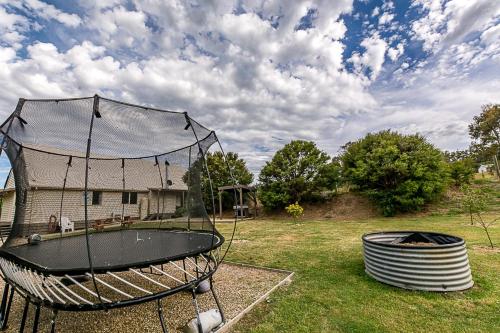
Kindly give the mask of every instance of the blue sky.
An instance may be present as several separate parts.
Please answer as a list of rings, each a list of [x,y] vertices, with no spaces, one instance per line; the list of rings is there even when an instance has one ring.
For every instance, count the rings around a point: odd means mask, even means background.
[[[178,110],[188,110],[193,117],[216,131],[226,150],[237,151],[256,173],[275,151],[292,139],[314,140],[320,148],[333,155],[337,154],[340,146],[369,132],[389,128],[406,133],[421,133],[439,148],[451,150],[465,148],[468,144],[467,125],[484,103],[500,103],[500,1],[430,0],[400,1],[279,1],[265,0],[216,1],[130,0],[78,1],[0,0],[0,117],[5,118],[12,112],[19,97],[50,98],[99,94],[130,102]],[[8,161],[0,160],[0,181],[8,171]]]

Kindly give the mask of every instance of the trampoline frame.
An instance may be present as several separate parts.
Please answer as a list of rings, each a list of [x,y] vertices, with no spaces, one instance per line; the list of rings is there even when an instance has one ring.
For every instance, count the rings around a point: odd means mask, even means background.
[[[110,269],[106,272],[94,271],[89,240],[88,195],[88,175],[92,132],[94,117],[99,118],[99,95],[94,95],[93,106],[86,152],[85,192],[85,234],[89,265],[89,270],[84,274],[93,284],[93,291],[76,279],[74,275],[65,274],[64,278],[80,290],[80,294],[62,282],[61,276],[39,271],[30,266],[16,263],[16,256],[0,251],[0,272],[5,284],[0,305],[0,330],[7,328],[13,297],[16,291],[25,301],[19,332],[24,330],[30,305],[34,306],[33,332],[38,332],[41,307],[52,309],[51,332],[55,332],[58,311],[95,311],[119,308],[136,305],[156,300],[160,324],[163,332],[167,332],[161,299],[182,291],[190,291],[197,321],[198,332],[203,332],[196,290],[202,281],[208,280],[211,292],[222,319],[221,327],[226,321],[223,310],[214,287],[213,276],[229,249],[235,233],[236,218],[234,224],[230,241],[223,255],[221,255],[221,246],[225,240],[219,233],[220,242],[213,244],[216,236],[215,221],[215,200],[212,182],[206,159],[198,137],[191,123],[192,119],[184,112],[186,123],[184,130],[192,129],[196,142],[189,147],[197,145],[207,174],[210,188],[213,215],[212,241],[211,248],[205,252],[183,254],[164,262],[145,263],[140,265]],[[15,117],[25,126],[27,122],[19,116],[25,101],[44,101],[20,99],[14,113],[0,126],[7,125],[7,131],[0,130],[3,137],[1,148],[3,152],[6,137],[21,148],[23,147],[7,135]],[[141,293],[138,297],[103,279],[112,279],[128,286]],[[112,299],[102,296],[99,288],[107,289],[123,297]],[[222,147],[215,133],[211,131],[221,150],[224,160],[234,184],[234,178]],[[126,279],[122,273],[134,274],[141,282],[140,286]],[[178,277],[165,269],[166,265],[182,276]],[[157,277],[168,279],[174,286],[167,285]],[[142,106],[108,100],[130,106],[146,108]],[[160,291],[152,291],[152,286],[160,287]],[[158,111],[173,112],[164,110],[145,108]],[[237,200],[236,190],[234,190],[234,200]],[[69,156],[68,166],[72,163]],[[60,99],[56,101],[77,99]],[[149,273],[143,270],[149,268]]]

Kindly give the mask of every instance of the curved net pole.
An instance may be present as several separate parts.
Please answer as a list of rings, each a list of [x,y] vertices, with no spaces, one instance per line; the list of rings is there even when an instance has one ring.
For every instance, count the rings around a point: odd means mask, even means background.
[[[211,195],[212,207],[213,218],[212,233],[212,242],[211,247],[213,247],[213,243],[215,235],[216,214],[215,211],[215,198],[213,190],[213,185],[208,167],[207,161],[199,140],[195,130],[191,123],[191,120],[187,113],[188,112],[184,112],[187,124],[186,127],[191,127],[193,133],[201,156],[203,161],[203,164],[207,173],[207,177],[209,181],[209,186]],[[213,131],[211,132],[215,135]],[[203,225],[202,228],[203,230]]]
[[[236,186],[236,180],[232,171],[232,169],[226,157],[226,155],[222,146],[216,134],[214,133],[217,142],[220,148],[222,155],[227,167],[232,181],[234,196],[234,200],[236,207],[237,205],[237,194],[235,186]],[[236,215],[234,221],[233,225],[233,229],[229,243],[224,253],[217,264],[218,265],[223,262],[232,244],[234,237],[236,229],[237,221],[237,217]]]
[[[72,156],[69,156],[69,159],[67,165],[63,182],[63,186],[62,188],[60,205],[59,216],[60,233],[60,237],[62,237],[63,226],[62,225],[62,216],[63,204],[64,196],[67,180],[68,173],[72,163]]]
[[[26,99],[20,98],[13,113],[10,115],[0,127],[3,128],[7,123],[7,128],[5,132],[2,129],[2,140],[0,148],[0,157],[6,147],[5,145],[8,138],[8,135],[10,131],[14,118],[19,117],[22,109]],[[4,189],[6,188],[8,179],[11,174],[13,175],[13,166],[11,162],[11,168],[9,172],[9,175],[6,180],[4,184]],[[2,246],[5,242],[4,238],[3,240],[3,235],[0,231],[0,238],[2,242]],[[16,186],[16,200],[18,195]],[[13,226],[13,222],[12,220],[11,226]],[[0,216],[1,219],[1,213]],[[3,269],[2,272],[3,274]]]
[[[157,204],[157,218],[159,221],[158,226],[158,230],[159,228],[160,230],[163,217],[163,207],[162,210],[162,214],[160,218],[160,195],[164,186],[163,176],[162,175],[160,165],[158,160],[158,156],[155,156],[155,166],[157,166],[158,171],[160,179],[161,187],[158,191]],[[164,204],[164,192],[162,196],[163,198],[163,206]]]
[[[11,168],[4,183],[3,189],[4,191],[7,187],[8,181],[11,176],[12,172],[12,168]],[[0,240],[2,244],[5,242],[3,235],[3,233],[0,229]],[[3,204],[4,203],[0,204],[0,220],[2,215],[3,209]],[[3,150],[3,143],[2,141],[2,145],[0,149],[0,157]]]
[[[123,200],[124,198],[126,186],[125,183],[125,160],[126,159],[122,158],[121,169],[122,167],[122,207],[121,218],[122,222],[124,221],[125,207],[125,201]],[[127,194],[128,196],[130,195],[128,194]],[[130,200],[130,198],[127,199]],[[123,228],[123,223],[122,226]]]
[[[189,149],[188,165],[187,180],[187,187],[188,185],[186,202],[187,202],[186,206],[187,212],[188,231],[192,230],[191,229],[191,214],[190,210],[191,192],[191,165],[191,160],[192,146],[190,146]]]
[[[99,290],[95,279],[92,258],[90,246],[89,235],[88,207],[88,179],[89,165],[91,145],[92,132],[94,120],[95,116],[100,117],[99,108],[99,96],[96,94],[94,98],[92,113],[90,124],[89,134],[87,142],[86,156],[85,167],[85,178],[84,199],[85,197],[84,206],[85,230],[85,234],[88,258],[90,271],[92,278],[93,284],[97,294],[100,303],[103,304]]]

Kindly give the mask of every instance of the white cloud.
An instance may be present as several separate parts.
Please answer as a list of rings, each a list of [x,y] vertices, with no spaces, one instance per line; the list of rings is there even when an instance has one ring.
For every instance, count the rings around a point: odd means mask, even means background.
[[[144,12],[139,11],[128,10],[124,7],[120,5],[115,7],[102,9],[98,8],[94,9],[89,16],[86,17],[85,21],[88,27],[97,31],[100,37],[100,43],[111,48],[125,47],[129,48],[141,46],[146,41],[150,40],[150,32],[146,24],[146,16]]]
[[[80,17],[76,14],[70,14],[65,12],[58,9],[53,5],[39,0],[13,0],[6,2],[6,5],[16,8],[21,11],[28,12],[32,15],[47,20],[54,20],[67,26],[74,28],[80,25],[82,21]]]
[[[467,140],[465,125],[480,105],[499,97],[500,84],[493,74],[499,60],[498,24],[493,21],[494,10],[489,15],[466,4],[459,8],[456,0],[455,7],[422,0],[416,6],[425,8],[425,14],[412,25],[414,41],[405,41],[401,32],[386,36],[394,23],[394,3],[386,2],[382,11],[362,14],[365,21],[373,13],[384,27],[365,24],[361,50],[346,59],[346,44],[351,36],[341,15],[352,11],[352,1],[293,1],[289,2],[248,0],[238,2],[242,11],[235,10],[233,1],[188,3],[183,1],[135,0],[125,4],[117,0],[82,2],[78,29],[66,29],[77,24],[78,19],[60,15],[64,12],[57,8],[36,14],[21,1],[0,7],[0,111],[4,116],[11,112],[19,97],[46,97],[87,96],[95,93],[132,102],[179,110],[188,110],[193,117],[217,132],[226,149],[240,152],[255,172],[282,145],[292,139],[314,139],[322,149],[334,154],[345,141],[356,139],[367,132],[391,127],[406,132],[419,131],[444,148],[463,148]],[[62,46],[49,42],[32,41],[26,38],[35,29],[46,29],[47,24],[54,24],[54,31],[69,31],[71,41]],[[421,40],[432,55],[415,63],[404,50],[414,46]],[[301,18],[312,9],[316,11],[310,29],[296,30]],[[14,14],[10,9],[19,4],[31,15]],[[463,21],[470,20],[471,15],[479,20],[469,28]],[[472,40],[465,38],[475,31],[478,37]],[[477,6],[491,8],[480,1]],[[385,54],[391,61],[385,62]]]
[[[23,16],[12,13],[7,12],[4,7],[0,7],[0,32],[1,38],[3,42],[16,48],[20,48],[21,46],[20,42],[24,39],[23,33],[28,30],[29,26],[29,21]]]
[[[394,62],[395,61],[404,53],[404,47],[403,43],[398,43],[396,46],[388,49],[387,52],[388,57]]]
[[[387,12],[385,12],[380,16],[378,21],[379,25],[383,25],[388,24],[394,19],[395,15],[391,13]]]
[[[385,60],[385,55],[387,48],[387,43],[376,33],[371,36],[366,38],[361,42],[361,46],[366,50],[362,55],[356,54],[350,59],[358,70],[362,70],[364,68],[368,68],[372,71],[370,77],[373,81],[378,76],[382,69],[382,66]]]
[[[415,0],[413,5],[423,10],[425,14],[419,19],[412,23],[412,28],[416,39],[424,41],[424,48],[429,51],[436,51],[450,44],[461,42],[473,32],[480,31],[491,25],[500,14],[500,1],[483,0],[473,1],[453,0],[443,4],[438,0]]]

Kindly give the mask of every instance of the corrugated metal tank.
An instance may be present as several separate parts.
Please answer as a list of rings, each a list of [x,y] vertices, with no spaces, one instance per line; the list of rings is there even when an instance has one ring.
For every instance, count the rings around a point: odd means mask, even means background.
[[[394,232],[382,232],[366,234],[362,236],[365,267],[367,274],[381,282],[407,289],[431,291],[459,291],[473,287],[473,282],[466,248],[464,240],[458,237],[437,233],[409,231],[396,231]],[[415,241],[404,242],[409,239],[417,240],[420,238],[431,244],[427,246],[422,243],[417,245]]]

